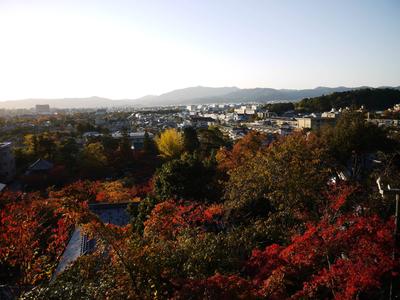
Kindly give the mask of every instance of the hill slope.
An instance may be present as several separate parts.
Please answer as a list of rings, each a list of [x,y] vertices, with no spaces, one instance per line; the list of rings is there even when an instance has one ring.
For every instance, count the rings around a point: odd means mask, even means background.
[[[322,96],[311,98],[306,98],[295,104],[296,109],[311,112],[319,112],[328,111],[333,108],[337,109],[352,106],[359,107],[363,105],[366,109],[373,110],[384,110],[394,106],[395,104],[400,103],[400,90],[392,88],[380,88],[376,89],[366,88],[358,90],[341,92],[336,92],[329,95]]]
[[[341,92],[347,92],[369,87],[350,88],[346,87],[338,87],[334,88],[324,87],[318,87],[314,89],[302,89],[304,90],[288,89],[256,88],[252,89],[240,89],[236,87],[224,87],[216,88],[199,86],[175,90],[158,96],[151,95],[135,99],[113,100],[99,97],[81,98],[47,99],[30,99],[7,101],[0,102],[0,108],[31,108],[38,104],[48,104],[54,108],[93,108],[123,106],[155,106],[178,105],[197,104],[220,103],[238,103],[259,102],[300,101],[301,99],[317,97],[324,103],[323,108],[330,106],[330,101],[336,97],[336,93]],[[312,104],[313,100],[302,100],[304,109],[308,109],[309,106],[314,106],[317,104]],[[331,93],[333,98],[323,98]],[[390,105],[394,100],[397,104],[400,100],[393,99]],[[340,100],[338,105],[342,106]],[[386,94],[381,96],[386,97]],[[400,89],[398,87],[393,89]]]

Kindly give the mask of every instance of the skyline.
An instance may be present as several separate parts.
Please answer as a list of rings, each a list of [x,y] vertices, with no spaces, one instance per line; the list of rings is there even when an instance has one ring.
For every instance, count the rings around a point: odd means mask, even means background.
[[[33,98],[57,98],[98,96],[114,99],[135,99],[149,94],[158,95],[172,90],[190,86],[236,86],[240,88],[266,87],[295,89],[314,88],[318,86],[398,86],[400,75],[400,42],[396,37],[400,36],[400,3],[396,1],[360,1],[325,3],[310,1],[299,3],[292,1],[273,2],[251,1],[244,3],[240,1],[199,2],[167,1],[136,2],[126,1],[91,1],[84,4],[74,1],[38,1],[34,4],[19,0],[9,1],[0,1],[0,35],[2,42],[0,49],[0,101]]]

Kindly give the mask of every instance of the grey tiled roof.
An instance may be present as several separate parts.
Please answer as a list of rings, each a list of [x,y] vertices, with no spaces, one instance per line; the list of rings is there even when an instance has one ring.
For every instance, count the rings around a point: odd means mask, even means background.
[[[53,164],[50,162],[46,160],[42,159],[38,159],[38,160],[33,163],[33,164],[29,166],[28,170],[31,171],[45,171],[53,168]]]
[[[90,252],[94,249],[96,241],[88,239],[86,235],[82,233],[80,227],[76,227],[73,232],[64,252],[61,257],[58,265],[53,275],[53,279],[62,272],[80,256]],[[128,203],[117,203],[113,204],[105,203],[97,203],[95,204],[90,204],[89,207],[92,212],[99,216],[100,219],[103,223],[112,224],[119,226],[124,226],[128,224],[130,219],[126,210]]]

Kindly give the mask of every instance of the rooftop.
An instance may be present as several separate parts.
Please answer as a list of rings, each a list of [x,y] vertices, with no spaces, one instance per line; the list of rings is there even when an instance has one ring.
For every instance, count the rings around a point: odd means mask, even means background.
[[[11,146],[12,143],[10,142],[4,142],[0,143],[0,150],[2,148],[6,148]]]
[[[81,232],[81,227],[76,227],[72,234],[63,254],[62,255],[59,262],[54,274],[53,279],[60,273],[63,271],[73,262],[80,256],[86,253],[85,250],[89,243],[94,247],[94,240],[88,240],[87,236]],[[89,209],[95,214],[99,217],[102,222],[119,226],[124,226],[128,224],[130,220],[129,214],[126,210],[129,203],[94,203],[89,205]]]
[[[33,163],[33,164],[29,166],[28,170],[31,171],[45,171],[53,168],[53,164],[50,162],[46,160],[40,159],[39,159]]]

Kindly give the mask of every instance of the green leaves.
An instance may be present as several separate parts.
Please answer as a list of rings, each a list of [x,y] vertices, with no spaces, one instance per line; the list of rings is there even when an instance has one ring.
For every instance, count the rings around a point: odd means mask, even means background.
[[[169,199],[208,200],[212,201],[218,192],[213,181],[215,170],[212,166],[205,166],[200,160],[195,157],[190,155],[186,155],[181,158],[166,162],[156,173],[155,178],[155,193],[159,198],[164,200]]]

